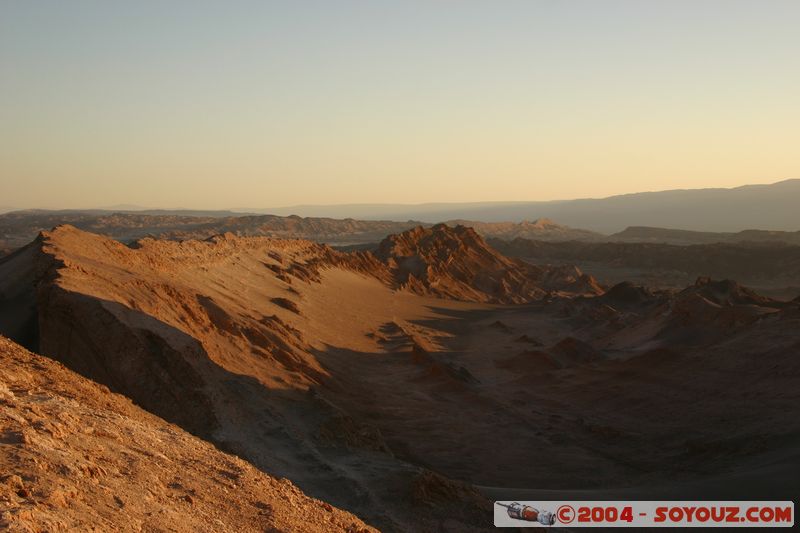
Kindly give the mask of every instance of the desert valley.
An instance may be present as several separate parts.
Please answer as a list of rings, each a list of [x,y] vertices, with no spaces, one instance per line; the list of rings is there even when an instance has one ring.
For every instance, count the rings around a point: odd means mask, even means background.
[[[36,226],[65,215],[18,212],[0,216],[11,251],[0,262],[0,331],[3,335],[3,460],[7,488],[0,501],[4,525],[16,531],[80,528],[109,522],[109,507],[125,515],[129,530],[153,530],[173,519],[180,531],[202,531],[213,517],[211,530],[352,531],[481,531],[491,527],[491,500],[573,496],[648,499],[677,497],[779,499],[799,491],[800,297],[756,259],[728,265],[755,279],[772,279],[773,298],[728,279],[701,275],[681,288],[599,279],[566,262],[538,261],[559,255],[592,265],[597,256],[625,260],[618,247],[637,247],[686,276],[717,272],[693,252],[702,249],[711,257],[725,249],[774,249],[796,268],[795,243],[738,243],[726,235],[725,244],[671,243],[650,229],[651,242],[623,242],[549,222],[463,225],[397,223],[326,219],[230,217],[198,220],[180,215],[70,214],[76,224],[104,224],[99,235],[65,223],[46,230]],[[131,475],[161,512],[146,511],[123,480]],[[634,255],[644,276],[658,277],[641,252]],[[213,494],[232,494],[225,509],[215,508]],[[619,273],[620,264],[607,260],[605,272]],[[303,232],[303,239],[282,235],[278,231]],[[316,518],[302,519],[306,505]]]

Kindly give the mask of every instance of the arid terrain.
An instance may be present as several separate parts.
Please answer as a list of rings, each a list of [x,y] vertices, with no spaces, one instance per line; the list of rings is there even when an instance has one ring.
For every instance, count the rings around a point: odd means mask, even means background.
[[[343,529],[361,523],[334,509],[340,508],[384,531],[481,531],[490,527],[490,500],[582,494],[588,498],[613,496],[789,499],[799,493],[800,300],[770,299],[732,281],[701,278],[679,290],[656,290],[627,282],[609,286],[571,265],[549,266],[504,256],[469,227],[440,225],[415,228],[390,236],[368,250],[343,252],[312,241],[224,234],[201,240],[142,239],[129,245],[70,226],[58,226],[0,261],[0,333],[113,391],[101,406],[121,415],[107,433],[131,432],[129,419],[149,421],[142,433],[160,435],[156,453],[148,443],[129,453],[113,442],[81,442],[98,450],[83,458],[91,463],[116,465],[130,454],[149,452],[165,458],[141,475],[163,481],[153,496],[188,529],[205,514],[193,513],[184,521],[183,489],[196,506],[238,505],[280,497],[283,488],[269,477],[287,478],[301,490],[296,497],[334,513]],[[39,382],[14,385],[32,365],[69,377],[45,398],[37,418],[8,418],[2,458],[34,495],[44,475],[33,473],[15,433],[30,425],[36,447],[36,422],[64,415],[67,435],[97,408],[99,387],[5,340],[4,383],[12,401],[33,401]],[[42,496],[32,502],[8,493],[4,520],[31,520],[40,528],[56,520],[78,520],[78,510],[59,512]],[[252,506],[237,512],[238,529],[300,531],[301,509],[265,513]],[[216,463],[196,464],[189,459],[204,446],[217,462],[240,465],[251,485],[206,472]],[[85,524],[102,524],[104,504],[99,500]],[[45,467],[52,479],[71,484],[69,471]],[[139,505],[127,508],[139,525],[151,520]],[[231,483],[241,487],[234,504],[221,495]],[[103,474],[118,481],[125,469],[108,466]],[[181,473],[176,490],[163,480]],[[73,402],[61,408],[56,392]],[[125,502],[139,487],[118,496]]]

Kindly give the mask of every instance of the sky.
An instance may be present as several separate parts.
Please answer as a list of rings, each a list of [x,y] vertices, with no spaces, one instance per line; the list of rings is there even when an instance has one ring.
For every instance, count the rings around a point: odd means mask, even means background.
[[[76,1],[0,0],[0,207],[82,208],[125,204],[206,209],[373,202],[404,203],[563,199],[678,188],[725,187],[800,178],[800,2],[792,0],[651,0],[357,1]]]

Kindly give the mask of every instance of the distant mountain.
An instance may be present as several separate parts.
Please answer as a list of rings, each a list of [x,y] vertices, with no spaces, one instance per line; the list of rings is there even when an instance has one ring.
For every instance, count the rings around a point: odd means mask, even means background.
[[[265,210],[253,209],[249,211],[264,212],[280,215],[296,214],[301,216],[352,217],[362,219],[407,220],[414,219],[429,222],[462,219],[496,222],[531,220],[539,218],[551,218],[567,225],[604,233],[618,232],[629,226],[654,226],[707,231],[735,232],[753,228],[772,230],[795,231],[800,229],[800,179],[792,179],[767,185],[750,185],[734,188],[692,189],[628,194],[599,199],[584,199],[542,202],[433,203],[413,205],[391,204],[361,204],[314,206],[298,206]]]
[[[627,228],[621,232],[609,236],[607,240],[611,241],[653,243],[663,243],[683,245],[725,243],[780,243],[800,245],[800,231],[791,232],[787,231],[747,230],[733,233],[729,232],[706,232],[672,229],[636,226]]]

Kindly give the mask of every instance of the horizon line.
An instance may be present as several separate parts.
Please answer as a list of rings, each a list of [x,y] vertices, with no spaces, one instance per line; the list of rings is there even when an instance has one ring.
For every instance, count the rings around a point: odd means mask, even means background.
[[[669,192],[738,190],[736,189],[764,186],[772,186],[795,181],[800,181],[800,178],[785,178],[777,181],[764,183],[751,183],[730,187],[707,187],[649,190],[615,194],[599,197],[581,197],[546,200],[496,200],[474,201],[436,201],[415,203],[389,202],[366,202],[319,204],[294,204],[281,206],[263,207],[236,207],[214,208],[186,207],[156,207],[131,204],[119,204],[107,206],[83,207],[24,207],[2,206],[3,214],[22,211],[98,211],[121,212],[158,211],[185,211],[228,212],[240,214],[266,214],[253,211],[282,210],[300,208],[367,207],[417,207],[447,205],[513,204],[537,204],[598,200],[637,195],[655,194]]]

